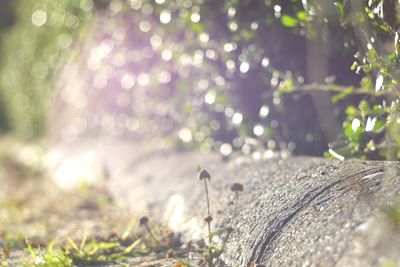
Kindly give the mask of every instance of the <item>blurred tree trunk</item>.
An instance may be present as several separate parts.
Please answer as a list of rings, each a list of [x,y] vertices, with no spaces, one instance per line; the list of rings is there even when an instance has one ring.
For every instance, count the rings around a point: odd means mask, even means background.
[[[325,13],[319,14],[320,18],[316,19],[311,26],[313,31],[315,31],[315,38],[307,38],[306,47],[307,77],[308,83],[318,83],[323,84],[328,74],[328,55],[325,53],[323,36],[326,30],[323,24],[318,22],[321,18],[325,17],[328,6],[327,0],[324,0],[317,3],[322,6],[321,9]],[[319,124],[326,142],[331,142],[337,139],[341,128],[339,121],[334,112],[334,108],[331,99],[331,95],[327,92],[318,91],[311,93]]]

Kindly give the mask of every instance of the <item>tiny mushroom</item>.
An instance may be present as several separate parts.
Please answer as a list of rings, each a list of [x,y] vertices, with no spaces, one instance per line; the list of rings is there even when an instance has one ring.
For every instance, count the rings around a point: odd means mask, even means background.
[[[210,180],[211,177],[208,171],[204,169],[202,169],[198,174],[198,179],[201,180],[206,179]]]
[[[159,242],[159,241],[154,235],[152,232],[152,231],[148,223],[149,223],[149,218],[145,216],[144,216],[139,219],[139,224],[145,228],[150,236],[151,236],[154,241]]]
[[[242,192],[243,190],[243,185],[239,183],[234,183],[233,185],[232,183],[231,189],[230,187],[231,191],[236,192]]]
[[[229,225],[225,227],[226,231],[229,233],[233,231],[235,229],[230,225]]]
[[[213,217],[209,215],[210,216],[205,217],[204,220],[208,223],[210,223],[213,219]]]
[[[148,217],[144,216],[140,218],[139,223],[141,225],[147,225],[149,221]]]
[[[236,218],[237,213],[237,209],[239,196],[239,192],[242,192],[244,188],[242,184],[238,183],[233,183],[230,188],[234,193],[235,194],[234,201],[234,205],[235,205],[234,209],[233,218]]]

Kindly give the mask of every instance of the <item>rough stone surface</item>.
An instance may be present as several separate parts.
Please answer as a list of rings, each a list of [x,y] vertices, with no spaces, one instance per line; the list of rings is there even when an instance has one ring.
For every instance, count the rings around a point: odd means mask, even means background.
[[[320,158],[296,157],[285,159],[253,160],[246,157],[233,157],[227,160],[217,155],[205,155],[195,152],[177,152],[159,151],[118,170],[111,170],[112,177],[108,187],[111,193],[129,208],[166,222],[175,230],[183,232],[187,238],[197,238],[206,236],[204,217],[206,216],[206,203],[203,182],[196,179],[196,165],[199,164],[209,171],[212,177],[209,185],[214,231],[230,225],[234,229],[229,235],[225,232],[215,242],[226,240],[225,250],[221,258],[225,266],[249,266],[253,263],[261,263],[267,266],[400,266],[400,226],[393,223],[385,211],[387,204],[400,202],[400,191],[399,162],[374,162],[355,160],[338,161]],[[232,218],[234,211],[234,193],[229,190],[234,181],[244,184],[244,191],[239,194],[236,218]]]
[[[162,219],[169,221],[176,216],[182,216],[183,225],[178,224],[174,227],[192,231],[205,227],[201,219],[201,214],[205,215],[203,185],[195,179],[195,163],[200,162],[212,173],[211,190],[211,202],[213,215],[218,223],[217,229],[227,224],[232,225],[235,229],[229,237],[223,259],[228,266],[249,266],[252,261],[274,266],[381,266],[385,261],[400,264],[400,244],[395,242],[400,232],[381,228],[388,227],[383,220],[383,206],[385,202],[399,200],[400,182],[397,163],[349,161],[341,162],[324,159],[306,158],[294,158],[280,161],[271,160],[230,164],[209,156],[201,156],[189,154],[168,154],[149,160],[134,168],[135,178],[117,192],[119,196],[125,197],[126,203],[146,203],[148,209],[160,215]],[[234,206],[229,205],[233,195],[228,188],[234,182],[241,182],[246,188],[239,198],[238,214],[235,220],[231,221]]]

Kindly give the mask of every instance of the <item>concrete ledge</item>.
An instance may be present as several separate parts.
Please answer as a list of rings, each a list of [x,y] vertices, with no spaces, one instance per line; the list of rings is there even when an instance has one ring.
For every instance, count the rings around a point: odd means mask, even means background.
[[[210,186],[211,212],[214,218],[213,230],[221,229],[229,225],[234,229],[230,234],[224,233],[214,241],[227,240],[225,250],[221,257],[225,266],[250,266],[252,262],[273,266],[400,266],[400,226],[392,222],[385,211],[387,204],[400,202],[400,191],[399,162],[378,162],[351,160],[343,162],[321,158],[296,157],[283,160],[275,159],[254,161],[244,157],[238,157],[223,161],[219,155],[205,155],[194,152],[184,152],[161,151],[148,154],[145,158],[138,157],[130,164],[109,170],[112,176],[107,185],[111,194],[130,209],[166,223],[176,231],[183,232],[187,238],[198,238],[206,236],[204,217],[206,216],[204,184],[196,179],[196,163],[208,170],[212,176]],[[235,181],[244,185],[244,191],[240,194],[236,218],[232,218],[234,207],[231,203],[234,195],[229,188]],[[113,157],[115,162],[126,160],[125,153],[115,153]]]
[[[220,229],[227,225],[233,226],[234,230],[229,236],[222,259],[227,266],[250,266],[251,262],[262,263],[268,266],[381,266],[386,262],[392,262],[400,266],[400,243],[396,241],[400,236],[400,231],[390,226],[384,214],[384,206],[388,201],[393,202],[400,200],[400,179],[398,175],[399,164],[394,162],[369,162],[353,160],[342,162],[325,159],[300,157],[283,160],[265,160],[255,161],[238,158],[231,161],[223,161],[217,156],[204,156],[194,153],[166,153],[147,160],[132,168],[132,179],[122,178],[124,182],[116,180],[113,187],[115,195],[122,198],[133,209],[140,208],[165,221],[173,228],[195,238],[204,233],[205,199],[203,184],[196,180],[195,164],[199,163],[211,173],[212,177],[210,185],[212,213],[215,218],[213,228]],[[239,198],[238,213],[236,219],[232,220],[234,206],[230,205],[233,195],[229,188],[234,181],[244,184],[244,191]]]

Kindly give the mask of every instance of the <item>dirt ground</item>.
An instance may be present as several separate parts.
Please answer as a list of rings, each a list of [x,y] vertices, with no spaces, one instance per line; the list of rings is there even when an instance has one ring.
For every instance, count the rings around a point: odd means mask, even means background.
[[[145,227],[139,225],[139,218],[144,215],[132,213],[108,193],[105,183],[93,185],[82,183],[77,189],[68,191],[60,189],[46,173],[42,170],[24,162],[16,151],[21,151],[22,147],[18,145],[7,146],[5,140],[0,146],[0,266],[153,266],[202,266],[204,262],[203,247],[181,242],[179,234],[173,232],[166,227],[154,221],[149,222],[151,233],[147,231]]]

